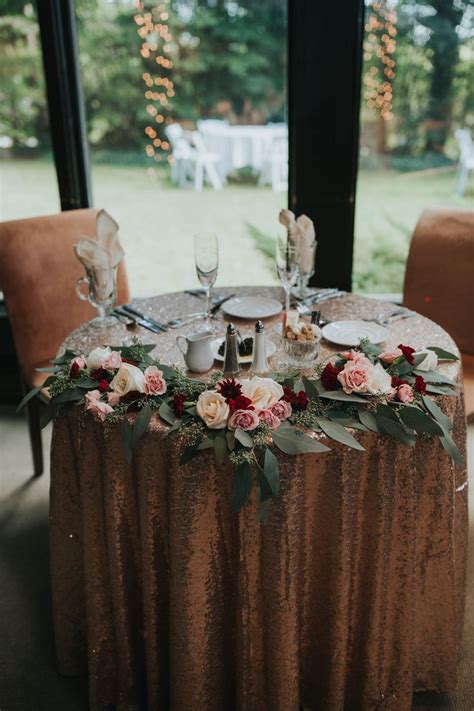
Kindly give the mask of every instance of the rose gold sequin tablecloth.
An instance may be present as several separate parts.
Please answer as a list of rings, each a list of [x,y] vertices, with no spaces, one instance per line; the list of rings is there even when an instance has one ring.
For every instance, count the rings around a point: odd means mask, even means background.
[[[67,675],[89,673],[91,710],[114,709],[121,711],[297,711],[299,705],[312,710],[372,709],[409,710],[413,689],[448,691],[454,687],[463,620],[467,531],[467,471],[452,464],[438,442],[420,440],[414,450],[372,433],[356,433],[366,452],[359,452],[330,441],[331,453],[281,458],[281,492],[272,505],[267,525],[256,522],[255,499],[237,516],[230,511],[231,470],[218,471],[209,452],[181,467],[179,441],[163,438],[164,427],[154,419],[130,466],[122,455],[120,425],[100,424],[77,408],[54,424],[51,470],[51,554],[54,616],[59,669]],[[390,346],[403,341],[417,347],[436,345],[454,350],[454,343],[441,328],[421,316],[396,322],[390,329]],[[395,307],[351,295],[320,304],[325,317],[381,317]],[[145,300],[139,303],[159,320],[201,308],[197,297],[177,294]],[[92,333],[85,324],[64,345],[85,352],[98,343],[118,344],[132,338],[121,325],[104,334]],[[465,425],[462,398],[445,398],[442,406],[455,420],[454,437],[464,451]],[[172,364],[178,360],[173,333],[161,335],[141,332],[143,342],[156,342],[159,356]],[[441,366],[446,375],[460,379],[458,363]]]

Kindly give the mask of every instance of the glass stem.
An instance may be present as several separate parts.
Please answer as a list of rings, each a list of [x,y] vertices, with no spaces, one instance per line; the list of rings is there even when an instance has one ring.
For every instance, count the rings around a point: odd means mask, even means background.
[[[210,316],[211,318],[210,309],[210,294],[211,290],[210,287],[207,287],[206,290],[206,325],[210,327]]]
[[[285,287],[285,309],[287,313],[290,309],[290,288],[286,286]]]

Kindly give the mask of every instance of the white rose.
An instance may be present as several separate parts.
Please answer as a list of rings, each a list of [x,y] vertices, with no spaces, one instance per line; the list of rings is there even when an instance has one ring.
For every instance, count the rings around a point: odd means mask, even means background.
[[[305,244],[310,245],[314,241],[316,236],[313,221],[305,215],[303,214],[296,220],[298,232],[299,235]]]
[[[225,399],[221,394],[210,390],[208,390],[201,393],[198,399],[196,407],[198,415],[204,422],[207,427],[211,429],[221,429],[225,427],[230,413],[229,407]]]
[[[423,349],[414,353],[413,356],[415,357],[424,355],[425,357],[416,365],[416,369],[424,372],[435,370],[438,364],[438,357],[435,352],[427,349]]]
[[[110,384],[110,387],[121,397],[132,391],[137,391],[140,393],[146,393],[146,386],[144,373],[137,367],[128,363],[123,363]]]
[[[89,370],[95,370],[103,367],[105,360],[110,356],[112,352],[109,347],[105,348],[98,347],[91,352],[86,360],[87,366]]]
[[[257,411],[271,408],[274,404],[280,400],[284,393],[282,386],[271,378],[267,378],[255,376],[253,378],[242,381],[242,394],[246,397],[251,399],[253,405]]]
[[[367,392],[373,395],[378,394],[386,394],[390,393],[392,388],[391,383],[391,376],[383,367],[383,366],[379,363],[370,370],[367,385]]]

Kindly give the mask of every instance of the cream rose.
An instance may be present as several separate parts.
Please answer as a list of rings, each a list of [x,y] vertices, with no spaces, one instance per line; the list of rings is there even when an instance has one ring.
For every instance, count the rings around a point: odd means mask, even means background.
[[[417,370],[425,372],[435,370],[438,364],[438,357],[435,352],[427,349],[423,349],[414,353],[413,355],[415,359],[420,356],[424,355],[424,357],[416,366]]]
[[[197,413],[204,422],[207,427],[211,429],[221,429],[225,427],[229,416],[229,407],[224,397],[215,391],[207,390],[200,394],[196,405]]]
[[[109,347],[104,348],[98,347],[91,351],[91,352],[87,358],[87,367],[91,370],[95,370],[104,367],[105,362],[112,352]]]
[[[142,371],[137,367],[128,363],[122,363],[120,368],[112,380],[110,384],[111,389],[117,393],[121,397],[132,391],[137,391],[140,393],[146,393],[146,386],[145,377]]]
[[[282,386],[271,378],[267,378],[255,376],[253,378],[242,381],[242,394],[247,398],[251,399],[252,403],[256,410],[271,409],[273,405],[283,397],[284,393]]]
[[[377,394],[388,394],[392,391],[391,379],[391,375],[384,369],[382,365],[378,363],[370,370],[367,385],[367,392],[374,395]]]

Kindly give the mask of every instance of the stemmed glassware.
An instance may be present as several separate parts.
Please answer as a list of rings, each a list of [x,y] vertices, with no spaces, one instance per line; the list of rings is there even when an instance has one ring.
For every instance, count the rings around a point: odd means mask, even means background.
[[[276,266],[278,275],[285,292],[285,309],[287,312],[290,308],[290,294],[292,286],[294,286],[298,278],[299,272],[299,251],[296,244],[292,243],[288,234],[277,236],[276,253]]]
[[[300,244],[300,250],[299,271],[298,298],[303,299],[307,297],[312,293],[308,286],[309,279],[315,274],[315,262],[317,243],[318,242],[314,241],[310,244]]]
[[[215,283],[218,272],[218,245],[217,234],[210,232],[200,232],[195,235],[195,265],[198,278],[206,293],[206,326],[209,330],[213,330],[211,325],[210,298],[211,289]]]

